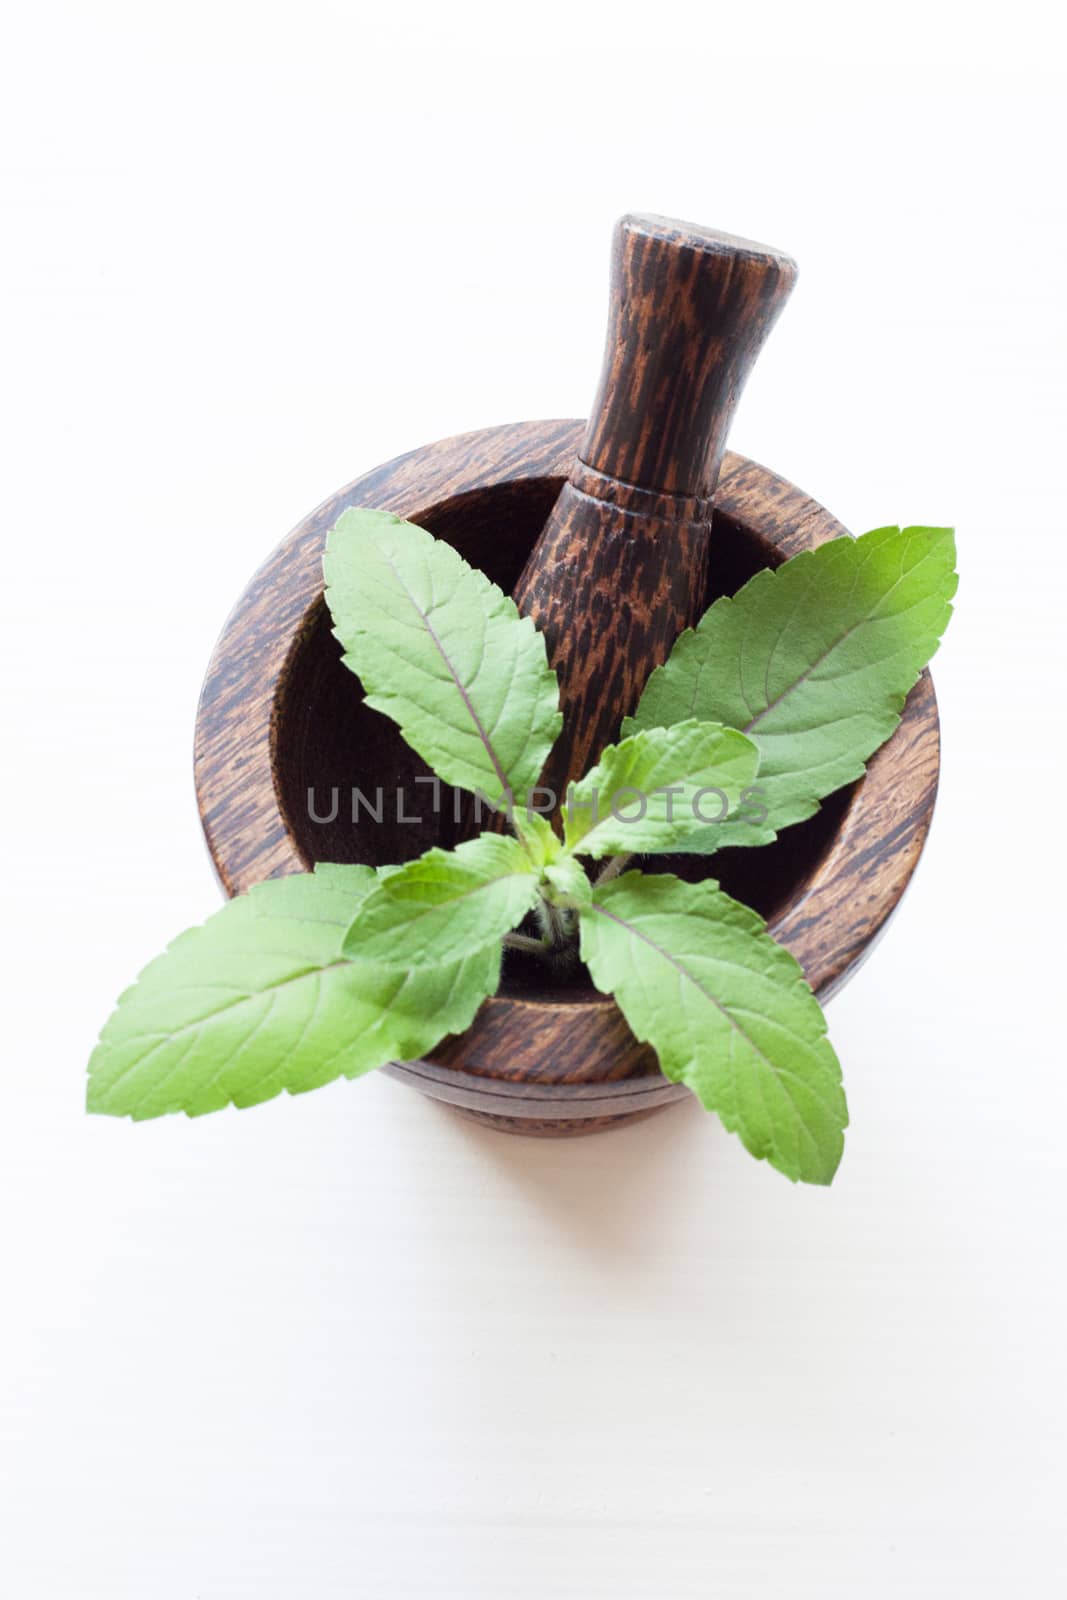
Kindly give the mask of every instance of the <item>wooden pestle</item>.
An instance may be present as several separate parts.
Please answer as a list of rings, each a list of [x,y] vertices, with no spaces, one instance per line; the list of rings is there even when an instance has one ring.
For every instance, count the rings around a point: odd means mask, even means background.
[[[795,282],[796,264],[783,253],[737,237],[654,216],[627,215],[614,231],[607,336],[599,389],[577,460],[513,591],[517,605],[543,629],[560,684],[565,728],[541,780],[561,798],[616,736],[622,718],[633,711],[650,672],[665,660],[678,634],[698,619],[705,596],[713,498],[730,423],[745,379]]]

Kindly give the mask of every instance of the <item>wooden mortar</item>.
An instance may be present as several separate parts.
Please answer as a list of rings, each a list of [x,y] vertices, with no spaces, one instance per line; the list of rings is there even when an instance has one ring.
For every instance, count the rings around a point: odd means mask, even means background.
[[[545,623],[571,718],[553,778],[571,777],[632,707],[651,667],[664,658],[680,626],[760,569],[846,533],[828,511],[766,468],[722,449],[725,426],[745,373],[792,280],[791,264],[776,252],[653,219],[625,219],[618,229],[605,375],[618,370],[620,349],[649,357],[652,346],[628,340],[619,266],[652,249],[663,281],[688,284],[681,326],[690,326],[694,305],[727,307],[712,331],[677,344],[678,316],[660,314],[656,325],[677,341],[656,382],[666,384],[671,361],[686,369],[690,423],[675,423],[670,447],[611,455],[602,421],[619,407],[619,386],[602,383],[593,421],[526,422],[478,431],[423,447],[372,470],[324,502],[280,544],[243,593],[213,652],[197,713],[195,770],[202,825],[223,887],[231,896],[266,878],[307,870],[319,860],[385,865],[455,841],[470,826],[464,800],[444,788],[435,813],[428,770],[386,718],[364,706],[359,682],[342,664],[323,598],[322,557],[326,532],[347,506],[370,506],[403,516],[447,540]],[[907,701],[901,725],[854,787],[828,799],[819,813],[763,849],[722,851],[712,858],[674,857],[663,865],[693,879],[711,877],[763,913],[823,1001],[855,971],[897,905],[921,854],[935,804],[940,735],[932,681],[925,672]],[[506,1131],[553,1135],[592,1132],[660,1109],[690,1092],[662,1077],[653,1051],[635,1041],[613,1000],[594,991],[584,974],[567,985],[552,985],[536,962],[507,952],[502,986],[463,1035],[443,1041],[426,1059],[383,1069],[430,1096]],[[583,635],[596,646],[612,623],[589,621],[614,582],[631,649],[595,648],[595,670],[569,643]],[[598,536],[618,548],[619,511],[628,512],[640,561],[595,560]],[[351,792],[371,797],[380,785],[385,799],[383,821],[352,820]],[[624,506],[600,485],[588,495],[589,470],[608,480],[613,467],[636,492]],[[724,282],[748,286],[738,297],[693,290],[695,281],[713,284],[733,252]],[[423,813],[416,824],[398,819],[393,796],[404,795],[403,817]],[[673,478],[662,469],[667,460],[687,462]],[[711,554],[695,563],[687,556],[696,543]],[[655,583],[657,559],[675,578]],[[576,602],[569,621],[561,600]]]

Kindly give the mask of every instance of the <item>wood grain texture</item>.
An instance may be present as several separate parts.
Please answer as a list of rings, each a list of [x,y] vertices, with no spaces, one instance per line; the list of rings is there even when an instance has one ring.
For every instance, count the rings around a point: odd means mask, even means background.
[[[579,453],[580,460],[598,472],[620,482],[706,503],[714,494],[729,427],[747,375],[796,281],[796,263],[781,251],[725,233],[650,215],[627,215],[616,226],[613,238],[606,340],[599,386]]]
[[[341,816],[330,827],[310,823],[303,802],[307,783],[383,782],[413,770],[413,759],[387,720],[363,706],[358,683],[343,666],[324,613],[321,559],[326,531],[348,505],[373,505],[424,523],[504,585],[515,580],[574,461],[585,425],[572,421],[514,424],[440,442],[381,466],[326,501],[282,543],[253,579],[223,631],[209,667],[197,721],[195,761],[199,804],[208,844],[227,893],[237,893],[266,877],[305,870],[317,860],[387,861],[409,857],[436,840],[448,843],[453,819],[447,814],[413,828]],[[670,864],[690,877],[718,875],[726,888],[759,908],[824,1000],[856,969],[896,907],[922,852],[935,800],[939,756],[938,713],[928,673],[910,695],[898,733],[875,755],[862,782],[825,803],[821,813],[762,850],[724,852],[709,861],[681,857]],[[652,1052],[634,1040],[613,1001],[581,986],[545,990],[540,969],[509,953],[501,992],[485,1003],[466,1035],[444,1041],[427,1060],[385,1069],[424,1092],[511,1131],[546,1133],[592,1131],[681,1100],[689,1091],[662,1078]],[[845,533],[832,515],[800,491],[758,464],[728,453],[719,481],[713,522],[717,557],[702,602],[734,589],[756,569]]]
[[[709,509],[702,505],[700,517],[680,517],[633,507],[641,493],[616,483],[612,501],[597,500],[589,491],[590,475],[580,470],[562,489],[547,526],[514,594],[521,611],[531,616],[546,637],[549,659],[559,679],[565,729],[544,769],[541,782],[562,796],[569,782],[583,776],[603,748],[616,740],[622,718],[633,711],[652,669],[665,661],[679,633],[698,619],[706,580],[711,522]]]
[[[657,217],[627,215],[614,228],[606,345],[594,409],[567,481],[515,588],[516,601],[545,634],[550,658],[559,678],[565,726],[541,781],[559,794],[584,773],[601,749],[616,738],[622,718],[633,711],[650,672],[664,661],[679,633],[699,616],[706,578],[713,497],[729,428],[744,382],[794,283],[796,265],[783,253],[736,237]]]

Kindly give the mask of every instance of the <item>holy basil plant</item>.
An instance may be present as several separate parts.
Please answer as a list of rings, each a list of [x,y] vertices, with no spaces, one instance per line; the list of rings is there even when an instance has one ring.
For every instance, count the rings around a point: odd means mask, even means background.
[[[405,740],[445,783],[488,799],[499,814],[481,835],[398,866],[319,865],[313,873],[264,882],[179,937],[119,1000],[89,1064],[88,1109],[137,1119],[246,1106],[428,1053],[444,1036],[463,1031],[499,984],[505,949],[523,949],[560,964],[583,962],[596,988],[614,997],[635,1036],[655,1049],[664,1075],[687,1086],[751,1152],[794,1180],[828,1184],[842,1155],[847,1106],[823,1013],[798,964],[755,913],[710,882],[685,883],[655,858],[764,844],[817,810],[822,799],[855,779],[898,724],[904,700],[946,628],[956,583],[951,529],[889,527],[832,542],[756,576],[733,597],[718,600],[650,678],[634,715],[549,821],[537,783],[561,726],[557,687],[542,637],[502,591],[429,532],[380,512],[351,509],[331,529],[324,566],[334,629],[372,707],[395,721]]]

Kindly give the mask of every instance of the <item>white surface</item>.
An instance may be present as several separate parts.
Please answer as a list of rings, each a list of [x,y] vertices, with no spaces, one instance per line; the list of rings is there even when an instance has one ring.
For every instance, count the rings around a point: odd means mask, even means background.
[[[1062,1595],[1064,1579],[1063,1187],[1062,752],[1064,346],[1057,55],[1045,6],[854,5],[433,7],[72,4],[21,6],[4,30],[0,170],[9,235],[0,257],[3,387],[4,1089],[0,1141],[3,1312],[0,1318],[0,1592],[14,1600],[244,1600],[783,1597]],[[924,867],[881,950],[830,1010],[854,1117],[841,1176],[828,1193],[791,1188],[691,1107],[608,1137],[560,1144],[508,1139],[466,1124],[382,1078],[226,1115],[137,1126],[82,1114],[82,1064],[114,996],[167,938],[217,904],[191,795],[189,746],[198,681],[223,616],[256,564],[299,517],[340,483],[396,452],[475,425],[586,410],[600,360],[609,231],[617,213],[643,207],[770,239],[800,258],[801,282],[745,396],[732,442],[801,484],[856,529],[894,520],[957,522],[963,566],[960,608],[936,672],[946,730],[943,799]]]

